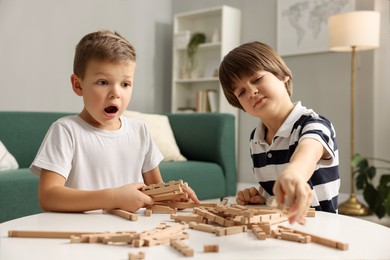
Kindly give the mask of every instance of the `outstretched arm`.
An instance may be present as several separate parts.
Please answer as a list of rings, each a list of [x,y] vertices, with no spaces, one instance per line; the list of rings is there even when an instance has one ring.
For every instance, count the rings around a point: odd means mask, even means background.
[[[307,182],[314,172],[317,162],[322,158],[328,156],[328,153],[319,141],[310,138],[306,138],[300,142],[291,158],[288,166],[281,172],[276,181],[273,190],[276,200],[280,204],[287,204],[289,208],[288,216],[291,223],[296,221],[300,222],[302,220],[311,204],[313,196],[313,192]]]

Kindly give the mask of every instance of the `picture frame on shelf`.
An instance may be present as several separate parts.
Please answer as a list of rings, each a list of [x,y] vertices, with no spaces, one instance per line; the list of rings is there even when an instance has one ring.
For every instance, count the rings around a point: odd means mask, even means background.
[[[289,56],[322,52],[326,52],[330,50],[328,48],[327,25],[327,17],[337,13],[352,11],[355,9],[355,0],[331,1],[313,1],[291,0],[277,0],[277,51],[282,56]]]

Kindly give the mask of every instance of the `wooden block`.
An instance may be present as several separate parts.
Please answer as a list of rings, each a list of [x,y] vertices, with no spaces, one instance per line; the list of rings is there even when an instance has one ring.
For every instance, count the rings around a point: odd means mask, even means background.
[[[145,255],[144,252],[140,252],[136,253],[129,253],[129,257],[128,260],[143,260],[145,259]]]
[[[153,246],[158,245],[169,244],[170,242],[170,238],[168,237],[156,238],[158,237],[151,237],[153,238],[148,238],[144,239],[145,243],[144,242],[144,246]]]
[[[178,180],[180,181],[172,181],[167,183],[153,184],[142,188],[141,191],[150,196],[153,197],[154,195],[161,194],[174,191],[178,191],[182,192],[182,188],[181,188],[184,184],[182,180]]]
[[[134,239],[132,243],[133,246],[136,247],[142,247],[144,245],[145,241],[142,239]]]
[[[167,206],[157,205],[152,205],[154,206],[149,206],[151,207],[147,209],[151,209],[154,215],[155,214],[159,213],[162,214],[168,214],[177,213],[177,209],[174,209]]]
[[[203,250],[205,253],[214,252],[219,252],[219,245],[215,244],[207,244],[206,246],[205,244],[203,248],[205,249]]]
[[[311,237],[307,235],[303,235],[291,232],[281,232],[281,239],[286,240],[298,242],[303,243],[307,243],[311,242]]]
[[[104,211],[111,214],[133,221],[137,221],[138,220],[138,216],[136,214],[120,209],[105,209]]]
[[[268,223],[259,223],[258,226],[268,235],[272,234],[271,233],[271,225]]]
[[[239,233],[246,232],[247,228],[247,226],[243,225],[241,226],[237,226],[221,228],[217,228],[215,233],[216,233],[217,236],[230,235]]]
[[[259,226],[253,225],[252,228],[252,230],[256,237],[260,240],[265,240],[267,236],[267,235]]]
[[[311,241],[322,245],[335,248],[341,250],[348,250],[348,244],[346,243],[341,242],[329,239],[312,234],[294,229],[289,228],[281,226],[279,227],[286,229],[287,229],[299,234],[311,236]]]
[[[189,225],[189,227],[196,230],[201,231],[212,233],[216,233],[215,232],[217,228],[214,226],[207,224],[192,222],[190,222]]]
[[[194,254],[194,250],[187,245],[182,241],[178,240],[171,240],[170,243],[170,245],[181,253],[185,256],[193,256]]]
[[[197,207],[193,209],[193,213],[197,214],[203,217],[205,217],[205,216],[208,212],[206,209]]]
[[[315,208],[309,208],[307,212],[306,217],[315,217]]]
[[[147,209],[149,208],[145,209],[144,214],[144,216],[148,216],[148,217],[152,216],[152,211],[153,213],[152,209]]]
[[[231,207],[235,207],[236,208],[245,210],[248,209],[248,208],[242,205],[237,204],[233,204],[232,206],[231,204]]]
[[[218,204],[212,203],[199,203],[199,204],[191,202],[185,202],[179,201],[181,202],[171,201],[159,201],[154,203],[158,205],[163,205],[168,206],[172,208],[181,209],[193,208],[198,207],[214,207]]]
[[[171,192],[163,193],[152,196],[151,196],[155,202],[164,201],[169,201],[179,199],[188,199],[188,194],[181,191],[173,191]]]
[[[106,244],[113,243],[124,243],[131,244],[133,240],[139,238],[139,234],[135,232],[124,232],[122,233],[118,233],[107,235],[102,237],[102,243]]]
[[[96,232],[78,232],[58,231],[36,231],[16,230],[9,230],[8,232],[8,236],[11,237],[32,238],[57,238],[68,239],[72,237],[70,236],[80,236],[86,234],[96,234]]]
[[[189,222],[193,222],[202,223],[204,218],[201,216],[197,214],[182,215],[178,214],[171,214],[170,218],[178,222],[182,222],[183,221],[187,223]]]
[[[218,205],[227,205],[228,201],[228,200],[229,199],[225,198],[219,202]]]
[[[145,232],[139,235],[141,239],[162,238],[168,238],[174,234],[176,234],[184,230],[185,226],[184,224],[176,224],[178,225],[168,226],[166,228],[160,229],[156,229],[150,232]]]

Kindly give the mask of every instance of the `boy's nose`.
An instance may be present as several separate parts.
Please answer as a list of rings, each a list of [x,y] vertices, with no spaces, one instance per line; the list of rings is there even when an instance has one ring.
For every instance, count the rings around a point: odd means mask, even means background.
[[[120,97],[120,87],[118,86],[113,86],[110,91],[109,96],[110,98],[114,98],[115,99]]]
[[[258,89],[254,86],[249,86],[249,90],[250,98],[251,98],[257,95],[258,93]]]

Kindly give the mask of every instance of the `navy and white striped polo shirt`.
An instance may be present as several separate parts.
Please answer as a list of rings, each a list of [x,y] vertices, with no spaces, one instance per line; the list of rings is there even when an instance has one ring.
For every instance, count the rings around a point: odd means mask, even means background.
[[[300,102],[297,102],[293,110],[279,129],[270,146],[265,140],[265,128],[261,121],[257,128],[253,130],[250,136],[250,150],[253,163],[253,168],[256,179],[264,190],[262,195],[267,199],[274,195],[272,191],[275,181],[278,175],[288,164],[299,142],[305,138],[312,138],[318,140],[330,154],[330,158],[322,159],[317,163],[314,173],[308,182],[313,191],[313,200],[311,206],[318,210],[337,213],[339,186],[340,188],[340,180],[338,167],[339,163],[338,148],[336,142],[336,133],[330,121],[323,117],[317,114],[312,110],[302,106]]]

